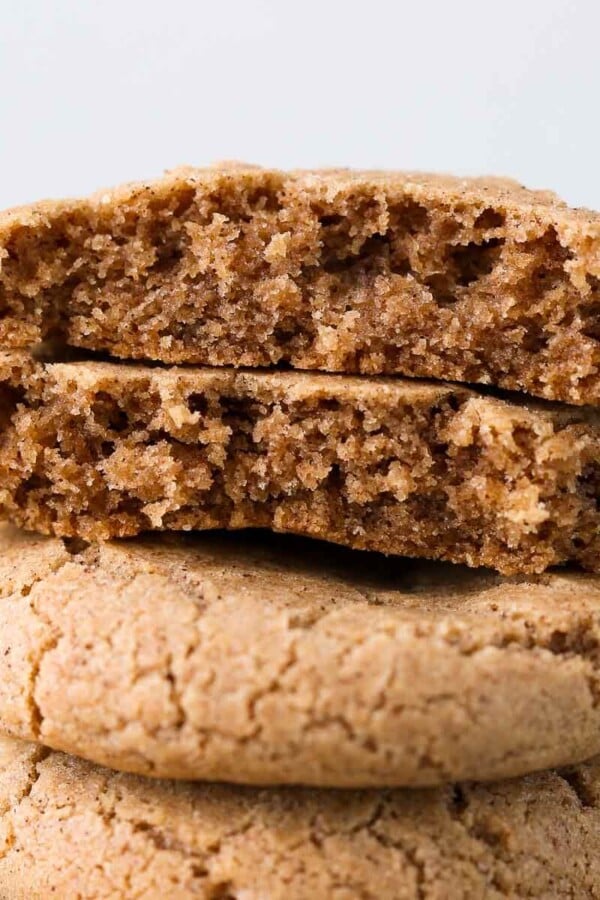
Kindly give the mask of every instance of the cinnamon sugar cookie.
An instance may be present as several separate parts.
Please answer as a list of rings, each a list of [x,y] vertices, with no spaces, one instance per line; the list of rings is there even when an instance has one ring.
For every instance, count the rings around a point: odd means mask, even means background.
[[[575,560],[592,571],[600,568],[600,411],[518,399],[502,400],[450,384],[292,372],[265,372],[188,368],[164,368],[97,362],[37,364],[25,354],[0,353],[0,509],[17,524],[36,531],[93,540],[154,530],[265,527],[326,539],[351,547],[493,567],[505,573],[540,572],[554,564]]]
[[[66,900],[119,900],[129,896],[149,900],[264,898],[271,900],[352,900],[432,900],[470,898],[480,900],[523,897],[588,899],[600,897],[600,763],[597,759],[585,765],[491,785],[451,785],[437,790],[341,792],[300,789],[263,789],[155,781],[115,772],[29,744],[0,738],[0,889],[3,897],[38,900],[53,896]]]
[[[574,404],[600,404],[600,218],[596,212],[570,209],[550,192],[530,191],[504,178],[463,178],[395,172],[328,171],[290,172],[224,165],[205,169],[181,168],[155,181],[132,184],[85,199],[34,204],[0,215],[0,345],[25,347],[51,335],[78,347],[107,351],[119,357],[215,365],[264,366],[282,362],[299,368],[375,374],[388,373],[492,384]]]
[[[438,784],[460,779],[495,779],[580,761],[600,751],[600,578],[567,572],[507,580],[486,572],[358,554],[325,545],[272,535],[220,534],[114,542],[86,547],[53,539],[26,536],[4,529],[0,557],[0,722],[10,732],[112,767],[155,776],[264,784],[295,783],[340,787]]]

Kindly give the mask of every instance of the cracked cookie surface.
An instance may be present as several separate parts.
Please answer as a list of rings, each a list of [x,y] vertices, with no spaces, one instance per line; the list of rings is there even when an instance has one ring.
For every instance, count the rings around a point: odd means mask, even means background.
[[[502,400],[455,385],[398,379],[366,378],[293,372],[153,367],[102,362],[40,363],[21,353],[0,353],[0,506],[10,520],[31,530],[92,540],[133,535],[142,531],[264,527],[321,538],[355,548],[489,566],[508,574],[540,571],[573,559],[592,571],[600,567],[600,410],[513,399]]]
[[[282,172],[242,166],[177,170],[156,181],[129,185],[82,200],[40,203],[0,215],[0,344],[25,347],[51,336],[86,349],[107,351],[119,357],[217,365],[267,366],[282,363],[298,368],[374,374],[387,373],[490,384],[577,404],[600,404],[600,217],[591,211],[570,209],[550,192],[529,191],[506,179],[469,179],[411,173],[334,171]]]
[[[489,572],[368,555],[362,558],[340,548],[276,535],[221,534],[123,541],[87,546],[21,534],[6,526],[0,536],[0,721],[10,733],[85,757],[98,763],[146,775],[262,784],[297,783],[336,787],[439,784],[461,779],[496,779],[580,761],[600,751],[600,578],[578,573],[551,573],[530,578],[504,579]]]
[[[222,900],[248,900],[252,898],[315,900],[447,900],[496,900],[519,897],[587,899],[600,897],[600,764],[597,759],[577,767],[489,785],[456,784],[432,790],[343,792],[303,789],[262,789],[151,780],[115,772],[30,744],[0,737],[0,886],[3,895],[18,900],[41,900],[53,895],[65,900],[116,900],[123,897]]]

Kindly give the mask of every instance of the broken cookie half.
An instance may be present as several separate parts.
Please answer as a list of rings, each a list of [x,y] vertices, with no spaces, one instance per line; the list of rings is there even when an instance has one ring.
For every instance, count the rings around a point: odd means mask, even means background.
[[[123,358],[210,365],[263,366],[282,364],[304,369],[371,374],[387,373],[491,384],[573,404],[600,404],[600,216],[592,211],[571,209],[550,192],[530,191],[507,179],[439,176],[410,173],[333,170],[286,172],[242,165],[178,169],[157,180],[127,185],[83,199],[33,204],[0,215],[0,343],[6,347],[28,347],[52,335],[70,345]]]
[[[95,540],[153,530],[264,527],[325,539],[354,548],[488,566],[505,573],[540,572],[554,564],[576,561],[595,572],[600,558],[600,414],[592,409],[494,398],[460,386],[395,379],[199,368],[159,368],[101,362],[41,363],[24,354],[4,352],[0,358],[2,405],[0,441],[0,504],[7,517],[32,531]]]

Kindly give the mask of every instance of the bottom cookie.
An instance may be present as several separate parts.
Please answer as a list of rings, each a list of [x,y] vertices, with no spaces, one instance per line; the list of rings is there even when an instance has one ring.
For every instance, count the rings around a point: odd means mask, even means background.
[[[0,894],[7,898],[144,898],[202,897],[211,900],[258,900],[314,898],[405,898],[600,897],[600,758],[579,766],[490,785],[455,785],[429,790],[331,791],[293,788],[269,789],[151,780],[102,768],[78,759],[10,738],[0,738]]]

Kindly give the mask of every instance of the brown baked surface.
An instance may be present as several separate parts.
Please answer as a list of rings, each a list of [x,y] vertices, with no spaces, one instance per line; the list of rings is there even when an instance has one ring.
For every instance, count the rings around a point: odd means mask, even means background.
[[[0,217],[0,343],[6,346],[28,346],[52,334],[77,347],[107,351],[119,357],[217,365],[265,366],[284,362],[298,368],[363,373],[389,373],[493,384],[575,404],[600,404],[600,217],[592,211],[570,209],[550,192],[530,191],[507,179],[468,179],[410,173],[349,171],[281,172],[246,166],[220,166],[205,169],[181,168],[156,181],[128,185],[81,200],[42,203],[10,211]]]
[[[142,900],[186,900],[193,897],[215,900],[266,898],[270,900],[355,900],[499,900],[503,898],[600,898],[600,764],[597,759],[586,765],[487,786],[457,785],[430,791],[333,792],[290,788],[275,790],[154,781],[115,772],[29,744],[0,738],[0,887],[3,896],[21,900],[45,900],[52,895],[65,900],[119,900],[133,896]]]
[[[25,355],[0,353],[1,424],[0,431],[0,506],[9,518],[26,529],[93,540],[154,530],[265,527],[317,537],[357,548],[491,566],[506,573],[541,571],[553,564],[575,559],[591,570],[599,569],[600,414],[591,408],[497,400],[457,386],[405,380],[287,372],[236,371],[229,369],[160,368],[95,362],[40,364]]]
[[[148,775],[261,784],[296,783],[341,787],[442,784],[459,779],[496,779],[580,761],[600,751],[600,578],[579,573],[558,573],[508,580],[484,571],[368,555],[290,537],[238,533],[140,539],[82,547],[54,539],[28,536],[5,527],[0,533],[0,719],[3,729],[109,766]]]

